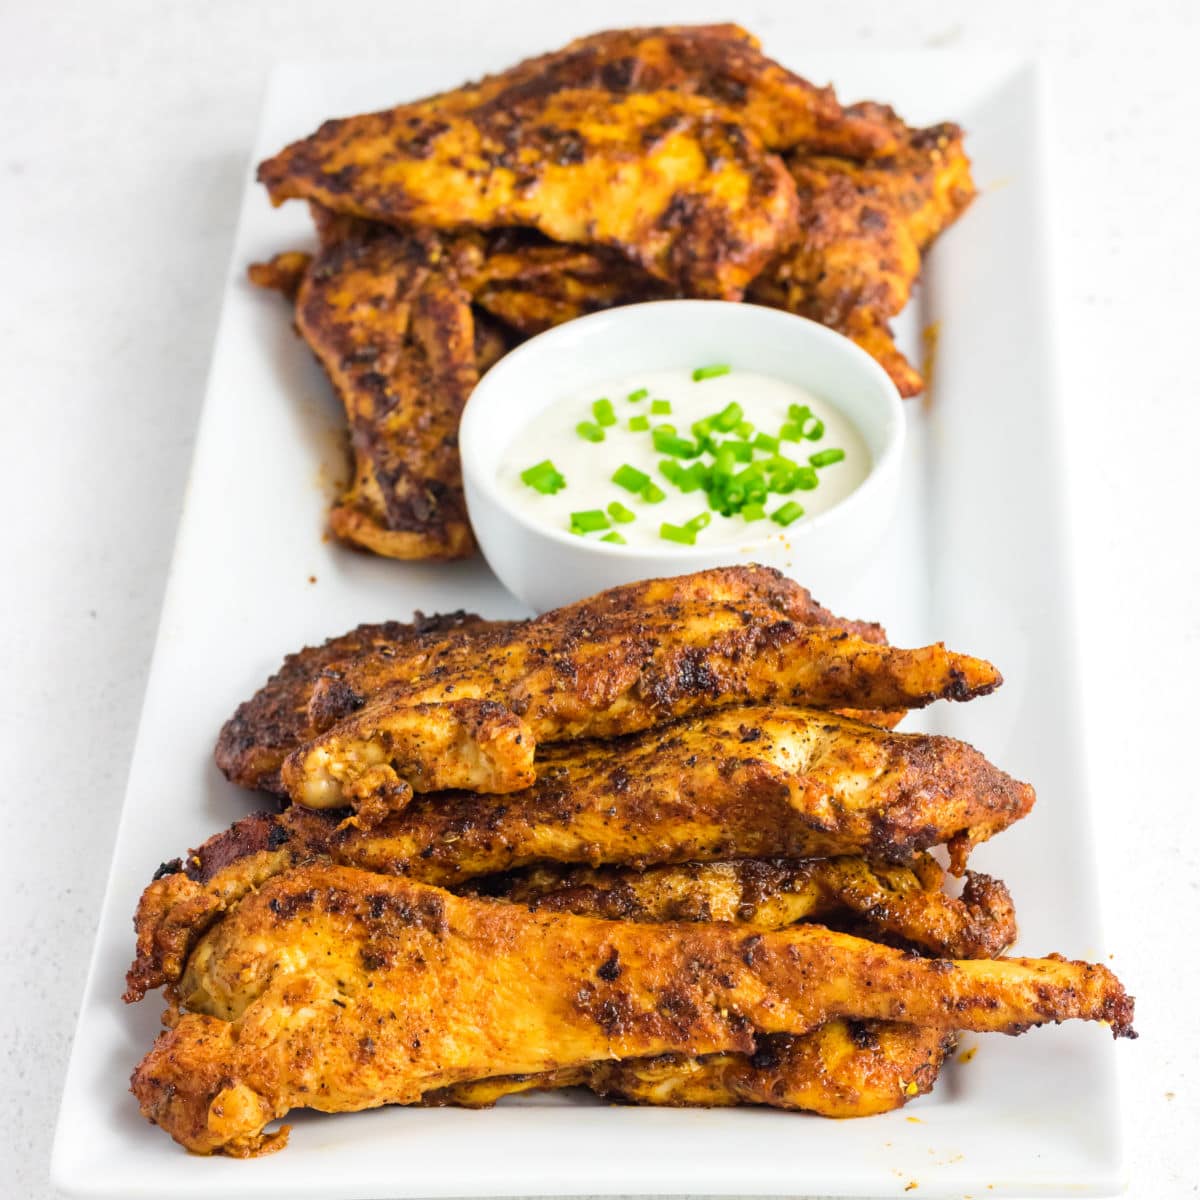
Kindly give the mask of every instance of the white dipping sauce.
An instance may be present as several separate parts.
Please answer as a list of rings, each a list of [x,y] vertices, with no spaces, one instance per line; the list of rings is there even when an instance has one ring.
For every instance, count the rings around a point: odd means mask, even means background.
[[[655,449],[651,431],[631,432],[628,421],[637,415],[648,418],[651,428],[672,424],[680,437],[695,441],[691,426],[737,402],[757,432],[777,436],[793,405],[807,406],[826,426],[820,440],[781,441],[778,453],[804,466],[812,454],[831,449],[843,450],[845,459],[817,469],[817,488],[769,494],[765,503],[767,519],[750,520],[711,511],[711,522],[697,533],[695,545],[742,544],[773,536],[785,539],[788,530],[768,518],[783,505],[793,501],[805,509],[797,524],[833,507],[867,479],[872,458],[857,428],[834,406],[797,385],[772,376],[735,369],[726,374],[695,381],[689,367],[614,378],[554,401],[515,435],[501,463],[497,478],[516,508],[541,525],[569,531],[572,512],[605,509],[615,500],[637,515],[633,522],[610,525],[630,545],[666,550],[677,543],[661,538],[663,522],[680,526],[710,510],[704,490],[683,493],[663,476],[659,466],[669,456]],[[625,463],[645,472],[665,494],[665,500],[652,504],[611,481],[613,473]],[[549,458],[567,483],[555,494],[543,494],[521,480],[521,472]],[[595,422],[592,403],[603,397],[611,402],[617,423],[604,428],[603,442],[589,442],[575,430],[580,422]],[[670,414],[653,414],[654,399],[670,401]],[[770,450],[754,450],[754,462],[772,457]],[[633,403],[627,397],[644,388],[648,395]],[[584,535],[597,542],[607,530]],[[675,459],[684,469],[698,460]],[[737,436],[732,433],[716,433],[721,440]],[[699,461],[712,463],[707,453]]]

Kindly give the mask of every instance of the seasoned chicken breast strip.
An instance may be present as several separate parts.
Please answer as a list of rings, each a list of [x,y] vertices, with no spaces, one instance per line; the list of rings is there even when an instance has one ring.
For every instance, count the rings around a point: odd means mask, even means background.
[[[526,905],[539,911],[557,911],[621,920],[676,921],[728,921],[774,929],[805,921],[836,922],[875,940],[895,940],[943,958],[996,957],[1015,941],[1017,929],[1012,898],[1002,881],[969,870],[961,896],[954,899],[942,890],[946,874],[934,858],[922,852],[907,866],[874,862],[852,855],[801,860],[753,859],[647,867],[575,867],[545,864],[479,883],[479,894]]]
[[[956,871],[961,871],[971,846],[996,834],[1030,811],[1033,789],[1008,777],[968,746],[943,737],[898,734],[823,713],[748,707],[697,718],[615,743],[569,744],[546,751],[532,789],[503,797],[460,792],[417,797],[407,808],[368,828],[345,826],[298,806],[276,816],[251,817],[164,870],[143,896],[138,915],[138,960],[130,973],[130,998],[174,977],[198,930],[247,889],[285,868],[318,856],[379,872],[409,874],[428,882],[456,886],[470,879],[542,863],[647,865],[741,858],[806,857],[851,854],[903,861],[932,846],[948,842]]]
[[[848,708],[893,710],[922,707],[940,698],[968,700],[999,685],[1001,675],[988,663],[935,646],[912,650],[881,646],[844,631],[780,621],[774,610],[682,604],[667,612],[611,616],[579,614],[564,622],[545,619],[473,648],[471,659],[454,670],[427,674],[382,691],[360,709],[291,754],[282,765],[281,779],[293,801],[314,808],[355,807],[367,821],[407,805],[413,793],[451,788],[508,793],[534,784],[534,754],[540,745],[585,737],[611,737],[648,728],[665,720],[755,700],[831,709]],[[446,745],[459,747],[453,759],[445,756]]]
[[[872,643],[887,640],[879,625],[837,617],[815,601],[807,590],[770,568],[745,565],[619,586],[531,622],[485,622],[478,618],[418,618],[411,633],[407,626],[363,627],[327,644],[328,649],[307,649],[287,658],[283,668],[250,700],[242,704],[221,731],[216,750],[217,765],[233,782],[286,795],[277,775],[286,755],[356,710],[389,685],[461,672],[479,661],[479,639],[486,634],[503,656],[517,633],[541,638],[546,654],[567,652],[566,638],[585,638],[589,625],[601,617],[617,637],[641,630],[640,638],[671,637],[670,623],[682,617],[684,602],[722,606],[739,612],[754,604],[774,610],[777,620],[844,629]]]
[[[616,95],[599,89],[581,88],[529,96],[464,112],[417,106],[398,118],[396,110],[334,121],[260,165],[259,176],[276,204],[291,198],[309,199],[333,210],[394,225],[446,230],[528,225],[559,242],[598,244],[618,249],[650,274],[702,296],[736,299],[761,268],[795,236],[797,196],[784,164],[726,109],[695,95],[665,91]]]
[[[133,1074],[132,1088],[144,1114],[192,1152],[253,1154],[278,1145],[283,1134],[263,1135],[266,1124],[300,1106],[331,1112],[419,1102],[424,1094],[469,1080],[574,1067],[606,1058],[641,1058],[665,1054],[753,1053],[758,1034],[806,1034],[832,1019],[904,1021],[933,1028],[1017,1033],[1035,1024],[1072,1019],[1107,1021],[1118,1035],[1131,1035],[1132,1002],[1106,967],[1058,959],[928,960],[813,925],[759,933],[727,924],[640,924],[530,911],[515,905],[463,898],[410,880],[331,865],[313,865],[273,878],[210,929],[193,952],[177,992],[185,1011],[149,1052]]]
[[[482,1079],[424,1094],[422,1104],[486,1107],[515,1092],[583,1086],[600,1096],[648,1105],[679,1107],[717,1107],[750,1104],[810,1112],[837,1118],[869,1116],[893,1110],[931,1090],[955,1037],[943,1031],[892,1022],[833,1020],[806,1035],[769,1034],[756,1039],[754,1054],[727,1053],[696,1057],[671,1053],[647,1059],[607,1060],[545,1073]]]
[[[419,662],[443,644],[448,636],[473,637],[501,630],[512,623],[490,621],[461,611],[448,614],[415,614],[412,622],[391,621],[362,625],[349,632],[285,657],[282,666],[251,699],[241,704],[222,728],[215,755],[218,767],[235,782],[282,794],[279,770],[286,755],[314,735],[308,711],[313,691],[319,679],[337,679],[348,663],[363,657]]]

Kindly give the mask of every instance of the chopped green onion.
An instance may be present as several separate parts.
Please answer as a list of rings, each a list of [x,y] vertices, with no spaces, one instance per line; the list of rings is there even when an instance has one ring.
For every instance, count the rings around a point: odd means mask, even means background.
[[[806,405],[791,404],[788,410],[789,419],[801,429],[801,436],[807,440],[818,440],[823,436],[825,429],[824,423],[812,413],[811,409]]]
[[[651,479],[648,474],[628,464],[624,464],[613,473],[612,481],[624,489],[634,494],[638,494]]]
[[[748,522],[765,518],[765,509],[763,503],[748,503],[741,508],[741,515],[744,520]]]
[[[649,481],[641,491],[641,498],[646,502],[652,504],[657,504],[666,499],[665,494],[657,485]]]
[[[705,418],[692,423],[691,430],[693,435],[699,439],[709,437],[712,432],[712,423],[710,418]]]
[[[605,427],[615,425],[617,420],[611,401],[605,398],[594,401],[592,405],[592,411],[596,421],[600,426]]]
[[[649,418],[643,415],[639,415],[630,419],[628,423],[629,430],[633,432],[639,432],[648,431],[650,427]]]
[[[771,514],[771,519],[778,524],[786,527],[805,514],[803,507],[794,501],[789,501]]]
[[[721,451],[727,450],[731,453],[734,460],[738,462],[751,462],[753,455],[753,448],[749,443],[738,439],[728,439],[720,444]]]
[[[670,482],[677,487],[682,487],[683,482],[688,473],[677,460],[672,458],[664,460],[659,463],[659,469],[662,475]]]
[[[712,522],[711,512],[701,512],[686,523],[686,527],[699,531],[704,529]]]
[[[778,450],[779,444],[779,439],[761,432],[756,435],[752,444],[756,448],[768,452],[773,453]]]
[[[687,545],[695,545],[696,530],[688,526],[680,526],[667,523],[663,523],[660,527],[660,537],[665,540]]]
[[[593,532],[610,528],[610,522],[603,510],[598,509],[570,513],[571,528],[586,532]]]
[[[590,442],[599,443],[605,441],[605,435],[603,429],[597,424],[587,421],[581,421],[576,426],[576,431],[579,436]]]
[[[817,487],[819,481],[815,471],[809,466],[797,467],[792,477],[793,485],[800,490],[811,490]]]
[[[734,431],[739,438],[745,439],[749,439],[755,429],[754,424],[747,420],[743,420],[735,426]]]
[[[809,462],[814,467],[824,467],[845,460],[845,453],[844,449],[828,449],[809,455]]]
[[[657,427],[652,434],[655,451],[666,454],[679,458],[696,458],[700,452],[696,444],[677,435],[673,432],[669,432],[663,427]]]
[[[618,501],[613,501],[607,506],[607,510],[612,519],[619,524],[625,524],[630,523],[636,520],[635,513]]]
[[[699,367],[693,370],[692,375],[693,380],[698,382],[703,380],[720,376],[727,374],[731,371],[731,367],[726,364],[715,364],[706,366]]]
[[[547,459],[523,471],[520,476],[522,481],[542,494],[554,494],[566,486],[566,480],[555,468],[551,460]]]
[[[626,545],[626,540],[623,535],[616,531],[612,531],[600,537],[599,541],[608,543]]]
[[[798,424],[791,422],[787,422],[782,425],[779,431],[778,437],[780,441],[788,441],[797,442],[801,440],[801,430]]]
[[[723,432],[731,432],[744,419],[744,412],[741,405],[736,402],[732,402],[719,413],[709,418],[713,427]]]
[[[664,399],[654,399],[651,403],[651,412],[654,414],[663,415],[670,414],[672,410],[671,401]]]
[[[650,394],[646,388],[640,388],[628,394],[627,399],[630,402],[639,402],[645,399]]]

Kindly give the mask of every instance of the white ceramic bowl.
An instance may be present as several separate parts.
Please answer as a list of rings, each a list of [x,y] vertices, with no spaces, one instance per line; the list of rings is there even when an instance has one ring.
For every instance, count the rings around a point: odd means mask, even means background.
[[[535,336],[499,361],[477,385],[464,410],[459,439],[467,505],[475,536],[491,568],[509,591],[540,612],[622,583],[739,563],[757,562],[777,567],[820,595],[838,593],[866,565],[888,527],[897,496],[905,425],[900,396],[884,370],[855,343],[815,322],[758,305],[677,299],[600,311]],[[510,441],[541,411],[564,395],[617,376],[716,361],[771,375],[805,387],[840,410],[860,431],[873,459],[870,473],[859,487],[827,511],[734,545],[662,545],[653,547],[609,544],[541,525],[517,509],[496,478]]]

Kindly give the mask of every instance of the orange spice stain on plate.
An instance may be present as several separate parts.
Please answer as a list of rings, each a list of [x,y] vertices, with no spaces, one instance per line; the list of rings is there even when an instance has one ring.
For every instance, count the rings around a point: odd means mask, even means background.
[[[977,1053],[978,1047],[972,1047],[960,1053],[957,1057],[957,1061],[964,1064],[970,1062]]]
[[[924,379],[924,390],[922,396],[922,405],[927,411],[932,408],[934,397],[934,377],[941,322],[936,319],[924,327],[921,334],[922,355],[921,364],[921,373]]]

